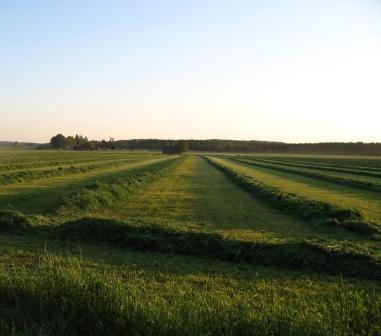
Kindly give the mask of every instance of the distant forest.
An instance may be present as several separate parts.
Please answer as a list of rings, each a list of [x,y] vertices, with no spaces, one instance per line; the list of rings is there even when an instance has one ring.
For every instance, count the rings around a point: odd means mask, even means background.
[[[360,142],[352,143],[326,142],[328,143],[308,143],[292,144],[280,142],[258,141],[221,140],[215,139],[210,140],[186,140],[189,151],[212,152],[228,152],[251,153],[284,153],[307,154],[321,154],[344,155],[381,155],[381,143],[364,143]],[[160,150],[166,145],[176,142],[177,140],[139,139],[125,140],[114,141],[113,144],[117,149],[140,150]]]
[[[39,146],[39,144],[35,143],[17,142],[18,141],[13,142],[9,141],[0,141],[0,149],[33,149]]]
[[[169,151],[180,144],[188,150],[202,152],[215,152],[222,153],[226,152],[249,153],[278,153],[283,154],[287,153],[302,154],[350,155],[360,155],[381,156],[381,143],[346,142],[305,143],[293,144],[280,142],[260,141],[222,140],[215,139],[207,140],[171,140],[149,139],[115,140],[111,138],[107,140],[98,141],[90,140],[86,137],[76,135],[66,137],[60,134],[52,138],[49,144],[22,143],[14,142],[0,142],[0,148],[31,149],[36,147],[42,149],[57,148],[71,150],[106,150],[110,149],[119,150],[138,150],[161,151]]]

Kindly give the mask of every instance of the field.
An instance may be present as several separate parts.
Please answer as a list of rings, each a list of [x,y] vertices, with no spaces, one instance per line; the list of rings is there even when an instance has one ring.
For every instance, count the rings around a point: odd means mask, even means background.
[[[0,152],[0,335],[303,335],[381,335],[381,158],[284,155],[166,155],[151,153],[14,150]]]

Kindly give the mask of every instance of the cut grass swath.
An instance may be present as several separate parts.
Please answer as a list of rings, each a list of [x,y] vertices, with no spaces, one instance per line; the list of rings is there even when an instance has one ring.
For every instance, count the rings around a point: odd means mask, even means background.
[[[133,250],[180,254],[211,258],[218,260],[236,262],[243,262],[267,266],[274,266],[282,268],[334,274],[343,274],[381,280],[381,265],[371,257],[352,252],[332,249],[316,244],[301,240],[278,244],[249,242],[226,238],[216,233],[179,230],[156,224],[117,222],[119,221],[97,218],[83,218],[75,221],[64,223],[57,227],[56,236],[61,239],[78,241],[97,242],[102,242]]]
[[[240,174],[227,167],[216,162],[212,158],[206,157],[208,162],[223,172],[233,182],[257,198],[265,202],[271,206],[284,212],[298,217],[308,221],[316,222],[317,221],[327,224],[334,224],[361,234],[371,235],[381,233],[376,225],[365,220],[362,215],[358,210],[340,207],[331,204],[302,197],[292,193],[286,193],[274,187],[266,185],[249,177]]]
[[[362,189],[381,193],[381,184],[365,181],[358,180],[349,178],[345,178],[331,175],[323,174],[316,172],[312,172],[304,170],[300,170],[286,167],[282,167],[277,165],[265,163],[258,162],[255,160],[248,160],[244,159],[230,158],[233,160],[256,166],[263,168],[275,170],[293,174],[303,176],[310,177],[316,179],[335,183],[340,184],[345,186],[354,187]]]
[[[141,189],[145,186],[164,175],[171,169],[175,168],[179,161],[179,159],[161,161],[150,166],[142,168],[141,172],[137,172],[128,177],[120,179],[114,183],[106,183],[94,182],[79,191],[74,193],[65,199],[63,204],[58,211],[61,216],[66,216],[69,214],[77,214],[83,211],[92,211],[100,209],[111,208],[117,200],[125,199]]]
[[[102,163],[96,164],[97,163],[77,167],[73,166],[67,167],[59,167],[41,170],[28,170],[6,173],[0,175],[0,185],[15,184],[13,183],[27,182],[39,179],[61,176],[65,176],[70,175],[88,172],[106,167],[120,166],[127,163],[131,163],[139,161],[143,159],[132,160],[128,159],[129,160],[113,161],[107,161]]]
[[[326,171],[344,173],[355,175],[372,177],[381,178],[381,168],[365,167],[364,166],[364,170],[353,167],[347,168],[340,167],[333,164],[329,165],[324,165],[320,163],[312,163],[314,162],[308,163],[302,162],[298,163],[294,162],[291,162],[287,160],[272,160],[256,158],[251,158],[245,157],[245,159],[249,159],[254,161],[277,164],[281,165],[294,167],[301,168],[308,168],[321,170]],[[375,171],[366,171],[369,169]]]

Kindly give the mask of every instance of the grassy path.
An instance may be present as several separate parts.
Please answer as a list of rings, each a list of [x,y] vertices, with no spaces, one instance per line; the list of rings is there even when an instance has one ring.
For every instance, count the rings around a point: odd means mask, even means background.
[[[274,186],[284,191],[294,193],[308,198],[322,201],[346,207],[355,208],[362,212],[367,219],[381,223],[381,198],[379,194],[374,192],[356,189],[356,188],[339,185],[330,182],[322,181],[311,178],[259,167],[226,159],[214,158],[214,160],[228,166],[236,171],[266,184]]]
[[[117,208],[117,212],[113,214],[114,217],[131,220],[140,219],[151,221],[165,221],[171,224],[201,228],[221,230],[228,234],[240,235],[241,239],[250,238],[257,239],[275,237],[315,237],[321,234],[317,229],[296,219],[282,214],[275,210],[269,208],[260,202],[255,200],[248,194],[228,181],[224,175],[213,167],[202,158],[197,156],[192,156],[184,159],[178,167],[166,176],[153,183],[150,187],[121,204]]]
[[[14,185],[10,185],[0,186],[0,209],[8,208],[10,205],[27,214],[41,214],[54,211],[57,206],[62,202],[62,199],[70,193],[80,188],[91,181],[95,180],[105,182],[110,182],[131,174],[135,170],[164,160],[168,160],[168,157],[159,157],[157,158],[143,159],[140,161],[112,167],[105,167],[105,168],[78,174],[41,179],[26,183],[21,183]]]

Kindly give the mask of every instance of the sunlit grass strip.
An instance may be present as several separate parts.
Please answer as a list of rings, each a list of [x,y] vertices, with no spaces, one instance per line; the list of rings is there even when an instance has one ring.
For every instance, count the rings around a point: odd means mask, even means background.
[[[42,170],[27,170],[2,174],[0,174],[0,185],[4,185],[31,181],[46,178],[56,177],[61,176],[65,176],[88,172],[108,167],[112,167],[123,166],[121,165],[142,161],[146,158],[140,158],[138,159],[113,160],[108,161],[97,164],[98,163],[92,163],[86,166],[82,166],[58,167]]]
[[[280,166],[276,164],[272,164],[260,162],[256,160],[239,159],[235,158],[230,158],[238,162],[243,162],[251,165],[256,166],[263,168],[275,170],[301,176],[304,176],[324,181],[332,182],[338,184],[346,186],[353,187],[376,192],[381,192],[381,184],[353,179],[329,175],[316,172],[312,172],[304,170],[301,170],[285,167]]]
[[[0,164],[0,173],[11,173],[20,170],[40,169],[47,168],[62,166],[79,165],[83,165],[109,161],[107,162],[122,160],[126,160],[126,154],[108,154],[110,155],[102,154],[95,154],[89,157],[82,158],[78,158],[74,155],[70,155],[70,156],[62,154],[63,155],[62,159],[56,156],[51,158],[47,157],[40,157],[30,162],[24,163]],[[147,154],[134,154],[132,158],[131,157],[131,154],[127,154],[130,156],[128,159],[133,159],[144,158],[150,156]]]
[[[80,212],[89,212],[100,209],[111,208],[117,201],[129,197],[149,184],[168,173],[170,169],[174,169],[180,161],[179,157],[158,162],[149,166],[140,168],[138,172],[135,172],[130,176],[120,179],[114,183],[106,183],[94,182],[79,191],[74,193],[65,199],[63,204],[58,211],[60,215],[66,217],[70,214],[75,214],[77,217]]]
[[[381,168],[368,167],[364,167],[360,169],[355,166],[344,168],[341,166],[337,166],[333,163],[328,165],[318,161],[306,162],[293,162],[286,159],[279,159],[273,160],[257,158],[253,158],[245,157],[247,159],[269,163],[274,163],[282,165],[295,167],[302,168],[309,168],[322,170],[327,171],[344,173],[362,176],[374,177],[381,178]],[[358,162],[361,164],[361,161]],[[366,171],[371,170],[373,171]]]
[[[275,187],[266,185],[247,176],[240,174],[226,166],[219,163],[206,156],[208,162],[224,173],[231,181],[257,198],[263,201],[267,204],[286,213],[293,215],[307,221],[338,225],[338,226],[363,234],[377,234],[381,232],[376,225],[365,220],[361,213],[358,210],[336,206],[332,204],[305,198],[293,193],[286,193]]]

